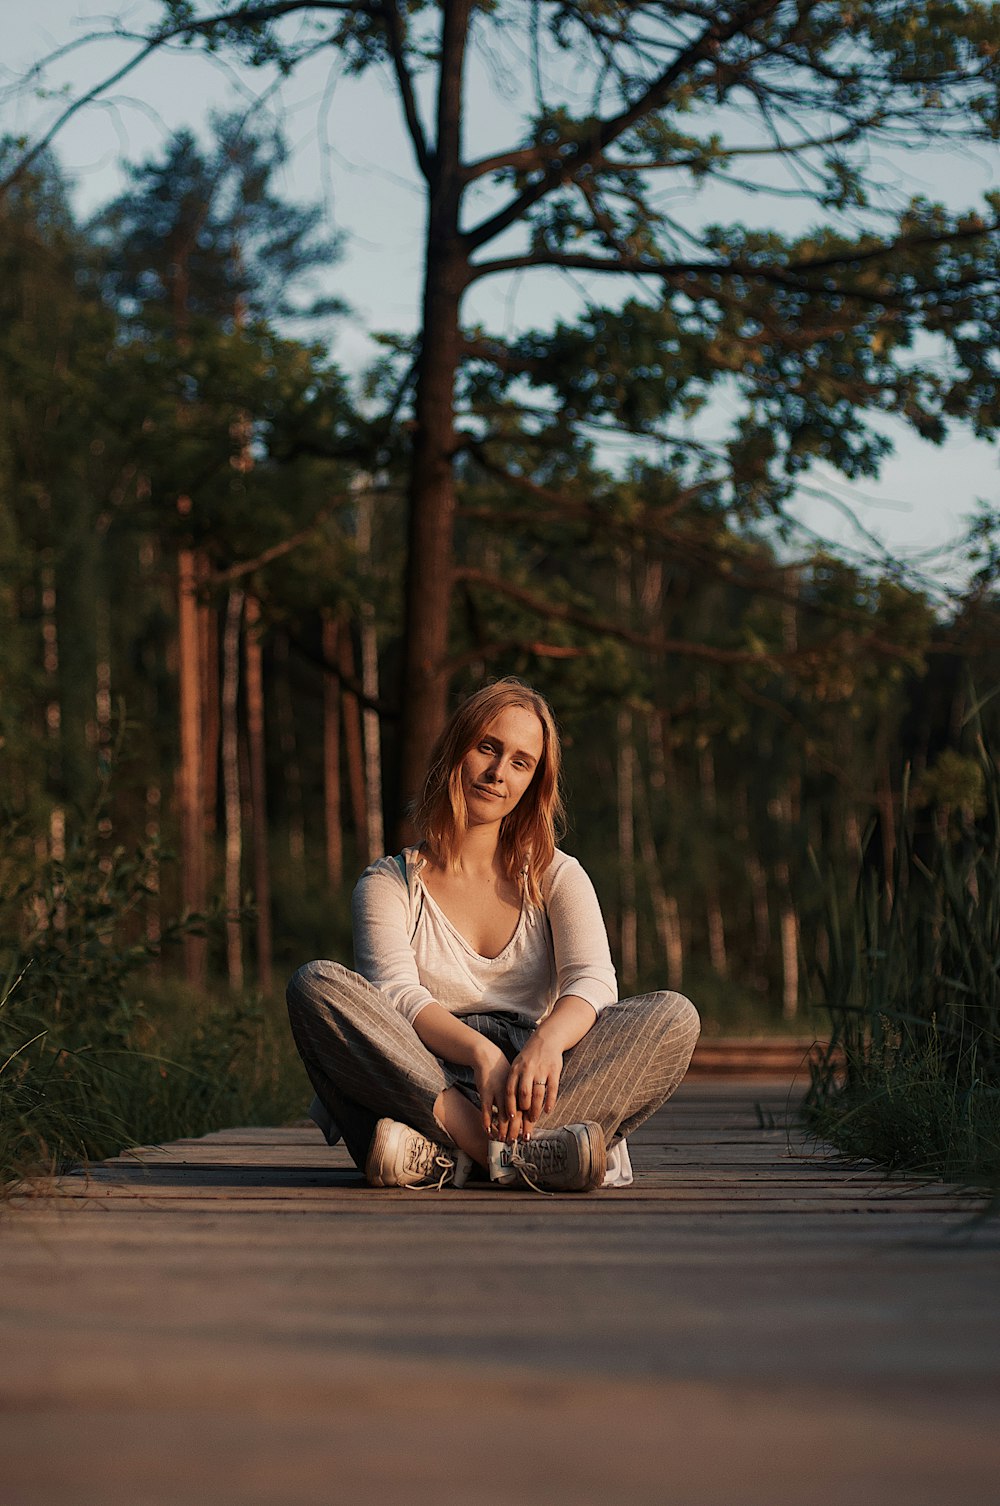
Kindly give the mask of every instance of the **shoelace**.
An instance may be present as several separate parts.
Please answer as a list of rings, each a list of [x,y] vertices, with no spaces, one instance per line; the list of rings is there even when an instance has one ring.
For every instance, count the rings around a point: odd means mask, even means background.
[[[536,1153],[529,1159],[519,1150],[515,1148],[512,1152],[509,1164],[516,1169],[524,1181],[531,1189],[544,1196],[554,1196],[558,1194],[542,1187],[534,1180],[534,1176],[543,1175],[547,1172],[560,1169],[565,1162],[565,1150],[558,1143],[551,1140],[541,1140],[532,1142]]]
[[[435,1170],[441,1168],[437,1181],[425,1181],[414,1190],[442,1190],[455,1168],[455,1160],[431,1141],[412,1141],[410,1147],[410,1153],[407,1158],[407,1168],[417,1172],[422,1176],[433,1177]]]
[[[444,1152],[433,1155],[426,1174],[431,1175],[436,1167],[442,1168],[438,1180],[420,1184],[413,1190],[442,1190],[447,1184],[455,1169],[455,1161]]]

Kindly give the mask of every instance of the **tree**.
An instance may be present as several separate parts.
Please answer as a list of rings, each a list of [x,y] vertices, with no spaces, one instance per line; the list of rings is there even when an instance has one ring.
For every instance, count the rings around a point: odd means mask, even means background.
[[[931,203],[876,192],[869,163],[875,148],[899,157],[922,146],[995,139],[998,132],[997,4],[878,0],[740,0],[721,7],[670,3],[398,4],[396,0],[165,0],[163,24],[137,39],[136,62],[172,40],[231,50],[254,63],[284,70],[326,45],[354,69],[390,69],[427,205],[421,334],[413,378],[402,738],[404,791],[410,793],[446,707],[455,556],[456,466],[472,441],[501,470],[507,453],[484,419],[482,399],[538,394],[518,439],[535,441],[535,469],[556,425],[567,443],[617,425],[663,447],[675,499],[714,491],[727,506],[753,514],[782,507],[802,471],[819,457],[853,476],[873,473],[887,444],[865,421],[868,411],[896,412],[929,438],[940,439],[954,421],[991,433],[998,419],[998,378],[990,333],[997,327],[997,199],[957,215]],[[589,278],[582,320],[508,342],[463,325],[462,308],[469,290],[484,279],[546,267]],[[475,161],[463,152],[463,131],[475,46],[530,57],[534,95],[510,144]],[[797,195],[814,207],[790,234],[772,225],[705,225],[696,207],[682,217],[663,189],[682,188],[692,200],[718,184],[767,196]],[[670,447],[671,423],[721,386],[740,403],[734,430],[692,465],[690,450]],[[597,287],[624,279],[647,290],[623,304]],[[507,470],[508,497],[531,475]],[[934,337],[929,355],[916,341],[921,330]]]
[[[44,156],[0,203],[0,367],[5,375],[0,400],[0,570],[4,623],[0,636],[4,689],[0,743],[9,759],[5,796],[23,809],[39,763],[45,768],[44,793],[55,802],[51,818],[62,831],[93,804],[111,709],[99,701],[99,662],[107,659],[107,623],[99,611],[104,592],[98,557],[103,498],[115,486],[104,353],[115,327],[98,296],[93,249],[73,221],[61,175],[52,159]],[[10,144],[0,145],[0,160],[10,157]]]

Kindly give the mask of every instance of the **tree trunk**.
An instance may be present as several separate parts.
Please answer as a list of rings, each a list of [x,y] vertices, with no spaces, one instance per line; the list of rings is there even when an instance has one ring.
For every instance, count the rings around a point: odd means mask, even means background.
[[[714,858],[710,858],[708,865],[706,904],[709,953],[712,968],[720,978],[728,978],[728,961],[726,945],[725,926],[717,867]],[[703,808],[707,817],[713,842],[718,840],[716,829],[717,803],[715,766],[710,747],[707,743],[699,752],[698,765]]]
[[[341,672],[341,705],[349,791],[355,834],[356,853],[358,862],[367,862],[366,855],[369,849],[367,822],[368,814],[364,775],[364,757],[360,709],[357,696],[347,688],[346,678],[355,679],[355,664],[350,623],[340,623],[338,638],[338,662]]]
[[[340,763],[340,682],[332,670],[325,670],[323,684],[323,778],[327,876],[331,889],[338,892],[343,882],[343,850]],[[338,624],[332,616],[324,614],[322,621],[322,649],[325,662],[331,666],[338,662]]]
[[[618,754],[618,853],[620,908],[620,963],[623,982],[627,993],[634,991],[638,974],[634,822],[635,754],[632,730],[632,713],[626,709],[620,709],[617,720]]]
[[[799,1000],[799,958],[798,953],[800,925],[792,887],[788,861],[783,856],[775,866],[775,873],[779,891],[779,919],[783,972],[783,1017],[791,1019],[797,1015]],[[793,825],[797,820],[799,812],[799,793],[794,779],[790,778],[783,789],[779,804],[782,823],[782,840],[787,845]]]
[[[382,793],[380,724],[378,712],[370,706],[366,706],[363,713],[363,734],[365,769],[367,860],[370,864],[385,852]],[[371,604],[362,604],[361,634],[362,684],[366,699],[377,699],[379,688],[376,634]]]
[[[217,824],[219,752],[220,736],[220,706],[218,625],[216,609],[204,596],[204,587],[210,573],[210,564],[203,550],[196,551],[195,571],[199,587],[198,609],[198,623],[202,716],[202,789],[204,804],[204,829],[207,836],[214,836]]]
[[[243,591],[231,589],[228,600],[223,641],[223,671],[221,695],[221,752],[225,831],[225,889],[227,974],[231,990],[241,991],[244,984],[241,911],[242,895],[241,873],[243,840],[238,737],[238,701],[240,638],[244,599]]]
[[[641,779],[636,782],[634,806],[644,872],[650,895],[657,935],[667,964],[667,984],[670,989],[678,990],[682,987],[683,958],[677,901],[666,893],[653,837],[650,801],[644,783]]]
[[[799,923],[796,910],[790,896],[786,895],[781,906],[781,935],[783,966],[783,1015],[785,1019],[794,1019],[798,1011],[799,981],[799,968],[798,951]]]
[[[635,992],[638,970],[638,942],[635,861],[635,761],[634,731],[632,711],[623,705],[617,713],[617,809],[620,921],[620,964],[623,982],[627,995]],[[631,577],[628,564],[623,553],[618,554],[615,587],[617,608],[622,622],[629,622],[632,603]]]
[[[371,863],[385,852],[381,764],[381,744],[379,714],[368,704],[363,711],[363,735],[365,770],[367,861]],[[362,673],[362,687],[367,701],[377,700],[379,692],[378,656],[374,607],[371,601],[363,601],[360,610],[360,638]],[[358,554],[370,578],[372,561],[372,496],[370,478],[365,477],[358,501],[356,542]]]
[[[895,806],[887,752],[888,736],[886,732],[880,735],[878,750],[876,754],[876,795],[884,871],[884,891],[887,914],[891,903],[895,880],[896,836]]]
[[[97,696],[97,621],[101,592],[98,567],[99,538],[92,513],[93,504],[86,487],[72,488],[56,498],[62,536],[52,580],[55,590],[52,622],[58,625],[58,695],[60,742],[58,787],[69,811],[91,808],[97,793],[98,747]],[[53,505],[46,494],[46,511]]]
[[[258,981],[262,990],[267,993],[272,985],[272,941],[266,793],[266,767],[264,733],[264,704],[259,601],[248,594],[245,607],[246,627],[245,648],[247,729],[252,811],[254,888],[257,914],[256,923]]]
[[[452,0],[443,9],[436,140],[430,171],[427,252],[422,310],[422,342],[415,394],[413,449],[410,480],[405,615],[399,809],[403,813],[420,788],[434,740],[446,718],[448,681],[446,661],[453,583],[455,491],[454,472],[454,384],[461,349],[459,327],[460,305],[469,272],[459,226],[462,187],[461,164],[461,122],[464,58],[472,0]],[[401,836],[408,836],[408,821],[401,817]]]
[[[770,917],[766,871],[754,842],[754,834],[751,828],[749,786],[741,780],[735,791],[735,804],[739,819],[735,835],[745,851],[745,868],[750,887],[753,922],[753,957],[754,965],[753,986],[764,995],[768,990],[767,966],[770,943]]]
[[[61,787],[63,760],[62,733],[63,714],[59,671],[60,659],[60,643],[57,616],[57,594],[54,568],[45,564],[40,570],[40,584],[42,659],[45,688],[45,731],[50,753],[47,771],[50,786],[57,789]],[[51,835],[47,850],[38,855],[56,857],[55,842]],[[64,818],[60,806],[60,820]]]
[[[763,993],[767,988],[767,962],[770,946],[770,919],[766,873],[763,865],[755,852],[750,852],[747,859],[747,871],[750,882],[754,922],[754,957],[756,969],[755,986]]]
[[[306,828],[302,773],[299,758],[294,705],[289,677],[289,646],[287,634],[282,633],[276,637],[274,647],[275,670],[274,679],[286,800],[286,817],[289,856],[298,871],[302,871],[306,850]]]
[[[647,746],[649,761],[649,790],[664,799],[668,790],[676,785],[676,771],[670,735],[669,713],[660,707],[647,718]],[[679,991],[683,985],[685,943],[679,904],[675,895],[664,891],[660,901],[654,892],[658,928],[666,951],[668,987]],[[666,845],[667,871],[671,874],[677,873],[675,841],[669,836]],[[668,822],[668,832],[673,823]]]
[[[193,549],[183,546],[178,552],[178,660],[180,712],[180,764],[178,784],[181,836],[181,891],[183,910],[190,914],[203,914],[206,908],[206,875],[204,855],[202,764],[201,685],[197,601],[196,561]],[[189,984],[201,988],[206,984],[207,942],[205,937],[186,934],[182,943],[185,977]]]
[[[161,804],[161,789],[158,780],[147,785],[145,795],[145,836],[151,850],[151,859],[148,871],[145,904],[145,937],[148,947],[155,952],[159,951],[162,935],[162,923],[160,890],[161,882],[159,852],[161,828],[160,816]],[[151,965],[159,972],[160,962],[158,956]]]
[[[111,644],[111,624],[109,604],[105,596],[101,595],[94,604],[96,662],[95,667],[96,682],[95,705],[95,737],[98,767],[105,769],[109,767],[113,756]]]

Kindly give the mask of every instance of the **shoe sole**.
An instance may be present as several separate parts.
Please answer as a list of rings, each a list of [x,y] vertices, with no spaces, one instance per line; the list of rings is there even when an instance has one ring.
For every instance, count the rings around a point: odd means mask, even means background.
[[[395,1127],[395,1122],[388,1118],[383,1118],[377,1123],[375,1133],[365,1162],[365,1177],[371,1187],[384,1187],[397,1184],[385,1181],[378,1169],[388,1154],[388,1149]]]
[[[585,1122],[580,1126],[585,1132],[588,1145],[591,1169],[591,1175],[584,1186],[576,1190],[587,1192],[599,1189],[605,1178],[607,1167],[607,1154],[603,1132],[599,1126],[592,1122]]]

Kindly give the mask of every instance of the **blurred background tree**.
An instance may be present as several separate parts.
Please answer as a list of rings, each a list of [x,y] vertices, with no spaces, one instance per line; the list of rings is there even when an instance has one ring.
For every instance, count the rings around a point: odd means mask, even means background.
[[[282,72],[324,47],[350,68],[388,70],[426,201],[423,314],[418,338],[384,337],[382,358],[356,390],[309,333],[333,312],[309,297],[310,274],[337,261],[312,209],[283,203],[273,186],[283,146],[248,119],[219,117],[207,143],[183,131],[130,173],[129,191],[84,225],[74,223],[53,156],[9,144],[4,157],[1,445],[5,797],[50,857],[92,798],[122,700],[131,724],[103,841],[163,839],[180,853],[131,920],[152,940],[175,909],[220,916],[184,941],[187,977],[264,985],[308,954],[350,955],[344,891],[404,820],[406,799],[449,704],[489,674],[519,673],[550,695],[566,732],[573,827],[566,842],[595,873],[626,989],[667,981],[694,994],[717,1025],[794,1021],[829,944],[809,854],[820,852],[850,880],[868,827],[870,860],[891,871],[901,768],[939,772],[944,751],[966,754],[971,701],[995,718],[996,559],[988,517],[977,530],[978,574],[949,609],[892,562],[865,567],[825,549],[792,552],[785,524],[796,485],[820,462],[851,479],[876,474],[888,445],[875,419],[890,412],[938,442],[956,427],[993,435],[998,423],[998,202],[954,211],[873,182],[871,155],[997,136],[997,6],[746,3],[708,10],[686,5],[185,4],[171,3],[138,51],[182,41]],[[584,278],[578,317],[502,335],[462,315],[471,287],[542,268]],[[516,34],[531,104],[507,146],[473,161],[462,150],[474,61],[511,57]],[[719,186],[778,204],[774,225],[706,223],[701,197]],[[733,421],[707,420],[721,396]]]

